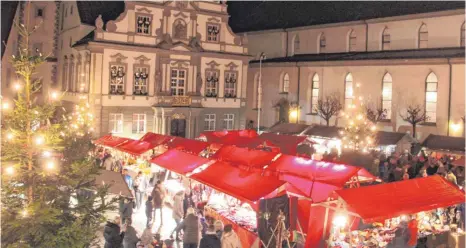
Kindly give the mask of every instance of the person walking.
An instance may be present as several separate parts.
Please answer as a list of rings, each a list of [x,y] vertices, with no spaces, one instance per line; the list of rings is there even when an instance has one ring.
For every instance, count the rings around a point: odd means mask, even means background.
[[[152,222],[153,212],[154,210],[153,205],[153,201],[152,196],[148,196],[148,198],[145,204],[145,212],[147,220],[147,224],[145,225],[150,225]]]
[[[162,216],[163,203],[165,195],[165,191],[160,180],[158,180],[151,194],[151,195],[153,199],[153,206],[156,212],[158,208],[160,211],[160,224],[162,227],[163,223],[163,214]],[[154,219],[155,221],[155,217],[154,215]]]
[[[133,211],[133,207],[134,209],[135,205],[132,198],[127,198],[124,203],[123,205],[122,212],[122,223],[125,224],[127,220],[131,219],[132,217]]]
[[[121,220],[119,216],[116,216],[114,220],[112,221],[108,221],[106,224],[104,228],[104,237],[105,241],[104,248],[121,248],[125,233],[126,230],[124,225],[120,230],[120,226]]]
[[[136,248],[139,240],[139,238],[135,229],[132,225],[132,219],[130,218],[126,220],[126,230],[125,235],[123,241],[123,247],[126,248]]]
[[[408,243],[411,237],[407,222],[405,221],[401,221],[399,225],[395,231],[395,237],[387,246],[387,248],[410,248],[409,244]]]
[[[418,221],[416,220],[416,216],[413,216],[411,220],[409,221],[408,226],[410,237],[408,242],[408,246],[411,248],[416,248],[417,244],[418,236]]]
[[[225,225],[223,234],[221,240],[221,248],[240,248],[242,247],[239,238],[232,228],[232,225],[230,224],[226,224],[228,225]]]
[[[174,232],[178,231],[183,230],[184,235],[183,236],[183,248],[198,248],[198,246],[200,239],[201,226],[200,221],[193,208],[188,208],[187,212],[186,217],[175,229],[170,236],[172,237]]]
[[[215,231],[219,239],[221,239],[223,233],[224,227],[223,223],[221,222],[223,221],[217,220],[216,220],[214,224]]]
[[[143,171],[139,171],[133,182],[133,188],[135,193],[136,201],[136,206],[137,210],[139,210],[142,204],[147,186],[147,184],[144,176],[142,172]]]
[[[174,196],[173,213],[173,218],[175,221],[177,226],[180,224],[182,219],[184,215],[183,203],[184,193],[185,192],[181,191]],[[179,241],[180,241],[179,234],[181,232],[177,231],[176,232],[176,240]]]
[[[205,236],[203,237],[202,238],[200,242],[200,247],[203,248],[221,248],[221,243],[220,239],[215,231],[215,229],[214,225],[210,225],[207,229]]]
[[[127,184],[130,190],[131,189],[132,191],[133,187],[133,181],[132,177],[128,174],[128,169],[123,169],[123,172],[122,173],[124,177],[124,179]]]

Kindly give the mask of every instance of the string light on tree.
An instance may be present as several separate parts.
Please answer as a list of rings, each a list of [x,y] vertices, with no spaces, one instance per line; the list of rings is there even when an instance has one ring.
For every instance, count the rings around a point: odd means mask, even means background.
[[[5,172],[6,174],[11,176],[12,175],[13,175],[15,170],[13,166],[8,166],[5,170]]]
[[[40,135],[35,138],[35,143],[36,145],[40,145],[44,144],[45,140],[43,136]]]
[[[14,136],[14,134],[10,132],[9,133],[8,132],[6,136],[7,140],[11,140],[9,141],[13,140]]]
[[[4,102],[2,105],[2,107],[4,110],[8,110],[10,108],[10,104],[8,102]]]
[[[47,169],[52,170],[55,168],[55,164],[54,161],[51,161],[47,162],[47,166],[46,164]]]

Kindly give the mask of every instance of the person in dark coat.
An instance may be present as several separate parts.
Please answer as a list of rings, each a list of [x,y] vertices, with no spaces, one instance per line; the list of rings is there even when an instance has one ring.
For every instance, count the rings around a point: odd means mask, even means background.
[[[165,196],[165,191],[162,184],[160,180],[159,180],[155,186],[151,194],[153,201],[153,206],[155,210],[160,209],[160,213],[161,225],[163,225],[163,221],[162,214],[163,204]]]
[[[200,247],[203,248],[221,248],[221,243],[220,239],[215,231],[215,229],[213,225],[210,225],[207,229],[207,230],[204,237],[201,239],[199,248]]]
[[[132,222],[131,218],[126,221],[126,230],[125,235],[123,239],[123,247],[126,248],[136,248],[139,241],[139,238],[137,232],[133,226],[132,225],[131,226]]]
[[[183,230],[183,247],[186,248],[197,248],[200,240],[201,232],[202,227],[198,217],[195,213],[195,210],[192,208],[188,208],[186,217],[175,229],[170,236],[172,238],[173,236],[173,232]]]
[[[125,225],[120,231],[120,223],[121,221],[119,216],[116,216],[113,222],[109,221],[107,223],[105,226],[104,231],[104,235],[105,243],[104,248],[120,248],[122,247],[122,243],[125,235]]]
[[[127,198],[124,203],[123,206],[121,214],[122,218],[122,223],[125,224],[128,219],[132,218],[133,210],[134,207],[135,209],[135,203],[134,203],[132,198]]]
[[[152,196],[148,196],[148,198],[146,202],[146,208],[145,208],[147,220],[147,225],[149,225],[151,223],[153,215],[153,202]]]

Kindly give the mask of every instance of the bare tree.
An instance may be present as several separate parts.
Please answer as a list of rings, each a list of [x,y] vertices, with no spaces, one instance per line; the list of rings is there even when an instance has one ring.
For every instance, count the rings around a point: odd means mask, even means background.
[[[381,121],[386,119],[387,117],[387,109],[385,109],[380,105],[369,104],[365,104],[364,106],[366,118],[374,124],[376,124]]]
[[[411,124],[412,126],[413,137],[415,138],[416,136],[416,126],[420,123],[422,123],[428,121],[429,119],[424,109],[419,105],[409,105],[406,109],[405,113],[403,114],[400,113],[400,117],[405,121]]]
[[[317,109],[317,113],[320,117],[326,121],[326,125],[329,126],[330,119],[334,116],[337,116],[340,111],[342,110],[343,106],[337,94],[333,94],[326,96],[322,99],[319,99],[316,108]]]

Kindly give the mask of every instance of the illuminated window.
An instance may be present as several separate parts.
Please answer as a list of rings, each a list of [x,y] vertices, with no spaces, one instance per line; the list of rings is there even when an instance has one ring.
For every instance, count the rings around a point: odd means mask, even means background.
[[[382,109],[384,109],[387,111],[386,114],[386,119],[391,119],[391,115],[392,95],[392,76],[388,73],[386,73],[383,78],[382,91]]]
[[[382,50],[389,50],[390,48],[390,37],[391,39],[390,35],[389,30],[388,28],[385,28],[382,34]]]
[[[289,86],[290,82],[289,81],[289,77],[288,73],[285,73],[283,77],[283,85],[282,92],[287,93],[289,92]]]
[[[297,35],[294,37],[293,50],[293,54],[295,54],[299,52],[300,50],[300,44],[299,35]]]
[[[351,51],[356,51],[356,45],[357,43],[356,34],[354,30],[352,30],[349,35],[348,46],[348,51],[353,52]]]
[[[317,107],[319,96],[319,77],[317,73],[313,76],[312,80],[312,84],[311,99],[311,113],[313,114],[317,114]]]
[[[142,34],[150,34],[151,32],[150,33],[151,18],[147,16],[139,15],[141,16],[137,16],[137,24],[136,22],[137,28],[137,33]]]
[[[426,25],[424,24],[422,24],[419,30],[418,44],[418,48],[427,48],[428,46],[428,30]]]
[[[216,115],[214,114],[206,114],[205,116],[204,127],[204,131],[214,131],[215,129]]]
[[[427,77],[426,82],[426,103],[425,107],[426,115],[428,118],[427,122],[430,122],[435,123],[436,121],[437,98],[438,82],[437,75],[436,77],[435,73],[431,72]]]
[[[351,73],[348,73],[345,78],[345,107],[349,107],[352,104],[354,96],[353,95],[353,77]]]
[[[171,95],[176,96],[176,95],[180,96],[184,96],[185,94],[185,90],[186,74],[186,70],[182,69],[171,69]]]
[[[132,133],[136,134],[137,133],[145,133],[146,131],[146,114],[133,114],[132,121]]]
[[[205,97],[217,97],[218,95],[218,89],[219,75],[219,71],[217,70],[208,69],[205,73],[206,87]]]
[[[109,120],[109,131],[112,133],[122,133],[123,131],[123,114],[121,113],[110,113]]]
[[[234,114],[224,114],[223,125],[223,129],[228,130],[233,130],[234,122]]]
[[[461,29],[460,39],[460,43],[461,47],[464,47],[465,45],[465,23],[463,23]]]
[[[320,53],[325,52],[326,48],[326,41],[325,34],[321,33],[319,40],[319,51]]]
[[[134,77],[133,94],[136,95],[147,95],[148,93],[148,68],[146,67],[135,67],[134,70],[135,70]]]

